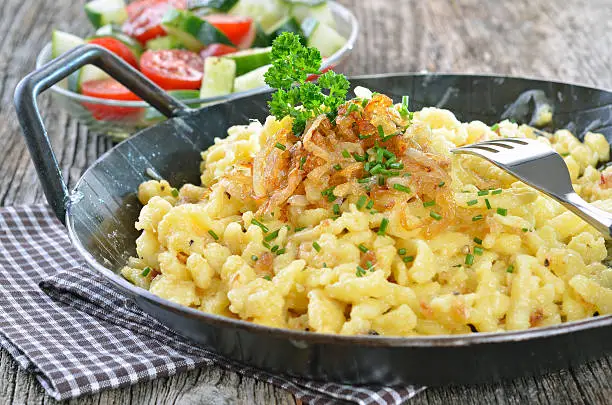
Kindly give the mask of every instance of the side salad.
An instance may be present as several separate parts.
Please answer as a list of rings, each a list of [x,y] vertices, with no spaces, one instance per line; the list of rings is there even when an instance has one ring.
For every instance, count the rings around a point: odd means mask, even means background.
[[[87,43],[97,44],[113,52],[177,98],[186,99],[208,98],[252,89],[265,85],[265,74],[271,65],[271,43],[284,32],[296,34],[304,45],[317,48],[323,57],[329,57],[345,45],[346,39],[337,32],[333,16],[326,0],[136,0],[126,5],[125,0],[96,0],[86,3],[84,10],[96,31],[85,39],[56,29],[52,34],[52,57],[56,57],[79,45]],[[64,85],[70,90],[92,97],[124,101],[139,100],[137,96],[95,66],[86,66],[70,77]],[[108,110],[101,114],[108,118]],[[95,118],[97,111],[91,109]]]

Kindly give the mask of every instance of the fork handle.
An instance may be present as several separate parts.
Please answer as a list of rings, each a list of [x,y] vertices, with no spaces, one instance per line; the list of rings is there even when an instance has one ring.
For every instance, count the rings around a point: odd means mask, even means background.
[[[587,202],[575,193],[568,193],[562,201],[564,206],[601,232],[606,239],[612,239],[612,214],[598,208]]]

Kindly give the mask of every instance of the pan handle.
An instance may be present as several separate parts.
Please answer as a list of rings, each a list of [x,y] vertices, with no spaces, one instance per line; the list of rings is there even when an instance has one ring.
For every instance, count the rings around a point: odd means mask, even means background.
[[[40,115],[36,99],[38,95],[85,65],[90,64],[96,65],[116,79],[168,118],[184,114],[190,111],[188,107],[171,96],[132,67],[102,47],[90,44],[80,46],[49,62],[20,81],[15,90],[14,101],[19,121],[46,197],[59,220],[65,223],[66,208],[69,201],[69,190],[64,182],[45,127]]]

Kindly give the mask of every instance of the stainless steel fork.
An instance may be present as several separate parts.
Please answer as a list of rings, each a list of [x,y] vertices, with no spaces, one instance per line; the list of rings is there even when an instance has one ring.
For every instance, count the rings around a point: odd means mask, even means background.
[[[457,148],[451,151],[457,154],[471,154],[485,158],[497,166],[513,175],[525,183],[550,196],[600,231],[606,239],[612,239],[612,214],[595,207],[584,200],[574,191],[566,164],[561,156],[548,146],[536,140],[520,138],[503,138],[495,140],[486,141]]]

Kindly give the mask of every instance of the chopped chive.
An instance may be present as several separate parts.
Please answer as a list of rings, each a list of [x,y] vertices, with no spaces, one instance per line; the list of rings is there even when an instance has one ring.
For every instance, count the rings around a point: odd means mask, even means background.
[[[402,118],[406,118],[404,117],[408,116],[409,112],[408,108],[409,98],[408,96],[403,96],[402,99],[402,105],[399,111]]]
[[[401,248],[399,249],[398,250],[398,254],[403,256],[404,255],[405,255],[407,251],[406,250],[405,248]]]
[[[380,163],[382,163],[383,157],[384,157],[384,153],[385,149],[382,148],[378,148],[376,151],[376,161]]]
[[[380,137],[380,138],[384,138],[385,136],[385,135],[382,125],[378,125],[377,127],[378,133]]]
[[[356,268],[356,275],[357,277],[361,277],[365,275],[366,274],[366,270],[362,267],[358,265]]]
[[[479,214],[480,215],[477,215],[473,217],[472,216],[472,221],[476,221],[481,220],[483,219],[483,215]]]
[[[179,196],[179,192],[176,188],[172,188],[171,191],[171,193],[173,197],[177,197]]]
[[[393,162],[387,165],[391,169],[403,169],[404,167],[403,163],[399,162]]]
[[[371,261],[366,261],[365,265],[367,269],[368,268],[371,268],[373,265]]]
[[[433,200],[430,201],[424,202],[423,203],[423,207],[430,207],[435,205],[437,203]]]
[[[255,225],[261,228],[264,233],[266,233],[270,230],[265,225],[257,220],[258,219],[253,218],[251,221],[251,224]]]
[[[280,228],[275,231],[269,234],[264,237],[264,240],[269,242],[270,241],[274,240],[278,236],[280,229]]]
[[[401,191],[407,193],[411,193],[411,189],[409,187],[399,184],[394,184],[393,187],[396,190]]]
[[[350,156],[349,152],[346,149],[341,152],[343,157],[345,158],[349,158]]]
[[[484,200],[485,202],[485,206],[486,204],[487,209],[491,209],[492,207],[488,199],[486,197]]]
[[[381,148],[383,152],[382,152],[384,157],[387,159],[390,159],[395,158],[396,160],[396,157],[394,153],[385,148]]]
[[[367,247],[362,244],[359,244],[358,246],[359,250],[363,252],[364,253],[366,253],[370,250]]]
[[[379,227],[379,229],[377,233],[379,235],[385,235],[386,229],[389,223],[389,221],[387,218],[383,218]]]
[[[379,173],[383,170],[383,166],[379,163],[370,169],[370,173],[374,175],[378,174]]]
[[[474,242],[478,244],[482,244],[482,239],[481,239],[477,237],[476,236],[473,240]]]
[[[263,278],[269,281],[273,280],[272,279],[270,275],[266,275],[264,276],[263,277]]]
[[[366,208],[367,209],[371,209],[373,207],[374,203],[374,202],[375,201],[371,200],[367,203]]]
[[[523,233],[524,232],[528,232],[529,231],[528,228],[522,228]]]
[[[320,252],[321,248],[319,244],[315,241],[312,244],[313,248],[318,252]]]
[[[444,180],[443,182],[442,180],[438,185],[438,187],[443,187],[445,184]]]
[[[513,273],[514,269],[514,266],[513,265],[509,265],[506,270],[507,273]]]
[[[491,193],[493,195],[497,195],[502,193],[502,189],[495,189],[497,190],[492,190]]]
[[[256,262],[258,260],[258,256],[254,255],[252,255],[251,258],[252,261]]]
[[[299,170],[300,168],[300,170],[304,168],[303,167],[307,159],[306,157],[301,157],[300,162]]]
[[[499,128],[499,124],[497,123],[495,124],[490,127],[492,131],[495,131]]]
[[[366,107],[368,104],[370,100],[366,98],[365,97],[362,101],[361,105],[363,106],[361,107]]]
[[[286,149],[286,146],[282,144],[277,142],[275,145],[275,147],[283,151],[287,150]]]
[[[386,164],[389,166],[394,163],[400,163],[401,165],[401,162],[397,162],[397,158],[396,156],[392,156],[387,158]]]
[[[402,259],[404,263],[406,263],[414,261],[414,257],[412,256],[407,256]]]
[[[349,113],[355,112],[359,110],[359,106],[357,104],[351,103],[348,108],[347,111]]]
[[[369,134],[371,135],[366,135],[360,134],[359,133],[358,138],[362,140],[370,138],[373,135]]]
[[[149,276],[147,275],[151,272],[151,268],[147,266],[148,267],[145,267],[141,273],[141,276],[144,277]]]
[[[334,214],[336,215],[340,215],[340,206],[337,204],[333,204],[332,209]]]
[[[470,254],[467,254],[465,260],[465,264],[468,265],[472,265],[474,262],[474,255]]]
[[[399,176],[399,172],[397,171],[393,171],[385,169],[383,169],[380,173],[381,175],[386,176],[394,177]]]
[[[404,173],[403,176],[404,177],[411,177],[411,173],[407,172],[408,173]]]
[[[367,159],[366,158],[356,153],[353,153],[352,155],[355,160],[359,162],[363,162]]]
[[[570,155],[570,153],[568,152],[564,152],[566,153],[561,153],[562,158],[563,157],[566,157]]]
[[[325,261],[323,264],[323,268],[327,268],[327,264]]]
[[[308,227],[302,226],[304,227],[299,227],[295,228],[295,232],[299,232],[307,228]]]
[[[378,185],[380,186],[384,186],[385,184],[385,178],[381,176],[379,176],[378,179]]]
[[[471,200],[467,202],[468,207],[469,206],[476,205],[478,202],[478,200]]]
[[[357,180],[359,184],[360,183],[362,184],[365,183],[369,183],[372,179],[372,177],[364,177],[366,178],[362,178]]]
[[[280,249],[276,252],[276,255],[280,255],[285,253],[286,251],[286,249],[284,248]]]
[[[370,170],[370,162],[366,162],[364,165],[364,170],[367,172],[371,171]]]
[[[483,248],[479,247],[474,247],[474,254],[478,255],[482,255],[484,251]]]
[[[219,236],[211,229],[212,230],[208,230],[208,233],[212,236],[214,240],[219,240]]]
[[[265,248],[270,249],[271,247],[272,246],[268,243],[264,241],[262,241],[262,244]]]
[[[333,167],[335,170],[340,171],[342,168],[340,164],[335,164]]]
[[[279,245],[275,245],[271,248],[271,252],[273,253],[275,252],[279,249]]]
[[[356,204],[356,207],[360,210],[363,208],[367,201],[367,197],[365,195],[361,195],[358,200]]]
[[[477,192],[477,195],[480,196],[484,196],[489,194],[489,190],[481,190]]]
[[[506,216],[507,214],[507,209],[503,208],[497,208],[497,214],[501,215],[502,216]]]
[[[436,220],[440,220],[442,219],[442,215],[439,214],[433,211],[430,211],[430,217],[431,217]]]

